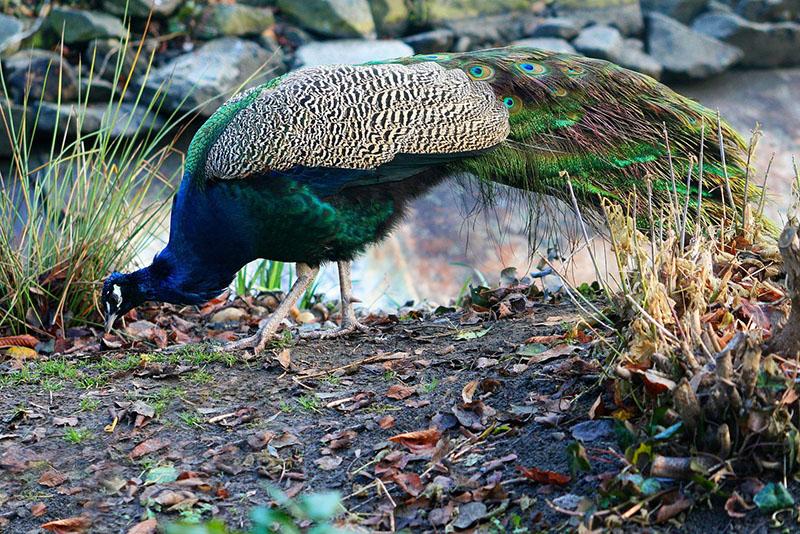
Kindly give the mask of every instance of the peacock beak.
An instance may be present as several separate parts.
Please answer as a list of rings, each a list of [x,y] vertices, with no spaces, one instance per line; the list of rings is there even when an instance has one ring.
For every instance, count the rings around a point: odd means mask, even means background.
[[[112,328],[117,317],[117,314],[111,313],[110,313],[106,315],[105,322],[105,332],[108,333],[110,332]]]

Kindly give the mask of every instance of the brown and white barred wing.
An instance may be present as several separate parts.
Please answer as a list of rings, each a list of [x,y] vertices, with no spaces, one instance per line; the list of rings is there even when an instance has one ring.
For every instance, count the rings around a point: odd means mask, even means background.
[[[211,148],[206,161],[207,177],[235,179],[270,170],[286,170],[295,166],[372,169],[390,161],[398,154],[437,154],[473,151],[491,147],[503,141],[509,133],[508,110],[498,100],[489,83],[471,81],[464,72],[456,69],[448,70],[433,62],[408,65],[388,64],[356,66],[335,65],[306,68],[290,73],[277,87],[263,91],[251,104],[238,112]]]

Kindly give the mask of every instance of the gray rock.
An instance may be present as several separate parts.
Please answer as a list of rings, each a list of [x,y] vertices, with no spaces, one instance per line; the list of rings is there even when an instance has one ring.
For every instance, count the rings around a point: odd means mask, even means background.
[[[277,5],[283,14],[287,16],[303,27],[317,33],[334,37],[375,37],[375,25],[370,8],[367,0],[277,0]]]
[[[640,41],[632,39],[626,39],[625,44],[619,53],[610,59],[615,63],[621,66],[647,75],[658,80],[662,77],[663,68],[660,62],[648,54],[643,51],[643,45]],[[639,44],[630,43],[634,41]]]
[[[642,9],[647,12],[658,12],[664,14],[681,22],[687,24],[699,13],[706,7],[708,0],[642,0],[641,5]]]
[[[738,62],[744,56],[740,49],[698,32],[662,14],[650,13],[647,17],[648,27],[647,48],[650,55],[658,58],[662,65],[665,77],[700,79],[720,73]]]
[[[11,102],[3,104],[3,112],[10,124],[13,120],[14,130],[18,136],[24,128],[26,133],[26,139],[30,139],[32,134],[33,124],[35,120],[35,114],[32,106],[25,106]],[[14,147],[12,146],[10,137],[4,131],[0,138],[0,157],[7,158],[14,154]]]
[[[74,99],[77,95],[77,76],[75,68],[71,65],[57,53],[43,50],[30,49],[15,53],[4,60],[6,83],[13,99],[21,104],[27,92],[29,102],[35,102],[41,99],[47,101],[56,101],[60,97],[62,101],[68,101]],[[59,87],[59,73],[62,77]]]
[[[138,132],[144,133],[151,128],[156,130],[164,126],[163,120],[152,112],[148,112],[145,106],[124,102],[120,104],[118,110],[116,105],[109,110],[108,104],[89,104],[85,107],[81,104],[63,104],[59,107],[56,103],[45,102],[38,106],[39,121],[37,125],[40,131],[52,132],[57,128],[60,133],[67,131],[72,134],[76,133],[80,126],[80,131],[84,134],[98,131],[104,128],[109,128],[108,134],[112,137],[129,137],[134,135]]]
[[[526,36],[526,28],[538,19],[535,15],[522,13],[510,13],[506,14],[465,19],[465,18],[444,22],[445,26],[454,32],[458,38],[464,37],[469,38],[469,46],[475,48],[504,45],[509,42],[520,39]]]
[[[744,52],[740,64],[746,67],[767,68],[800,65],[800,24],[791,22],[773,23],[775,24],[751,22],[735,14],[715,13],[702,15],[694,21],[692,28],[696,31],[738,47]]]
[[[577,36],[581,29],[580,25],[573,20],[568,18],[556,17],[540,20],[526,29],[526,34],[531,37],[542,38],[549,37],[569,40]]]
[[[211,39],[223,36],[237,36],[258,35],[274,24],[274,18],[271,9],[253,7],[235,4],[214,4],[206,7],[201,16],[197,31],[197,36],[203,39]]]
[[[83,55],[84,65],[89,66],[94,62],[94,76],[102,78],[113,83],[117,82],[117,71],[118,56],[123,50],[122,43],[116,39],[97,39],[88,43]],[[154,39],[147,39],[138,58],[136,52],[136,47],[129,46],[124,50],[125,56],[123,60],[122,72],[125,77],[133,69],[135,74],[140,75],[146,70],[147,64],[153,50],[159,46],[159,42]]]
[[[616,27],[625,35],[639,34],[643,28],[643,20],[639,0],[560,0],[553,3],[553,9],[557,15],[572,19],[581,27],[591,23],[600,24],[606,24]]]
[[[396,40],[380,40],[376,41],[343,39],[310,43],[302,46],[295,52],[295,60],[298,66],[309,66],[329,64],[356,64],[371,61],[388,59],[413,55],[413,49],[402,41]]]
[[[580,496],[570,493],[568,493],[553,499],[553,503],[557,506],[561,508],[569,510],[573,510],[577,509],[583,498]]]
[[[369,0],[369,4],[377,32],[380,37],[396,37],[402,35],[405,31],[408,25],[410,16],[409,8],[404,0]]]
[[[182,4],[183,0],[127,0],[127,14],[134,17],[145,18],[152,12],[154,16],[161,17],[166,17],[170,15]],[[122,0],[104,0],[103,4],[103,8],[110,13],[120,16],[125,15],[126,1]]]
[[[18,50],[25,35],[23,23],[15,17],[0,14],[0,55],[7,55],[12,54]]]
[[[94,77],[90,81],[86,75],[80,78],[80,85],[81,89],[80,93],[81,97],[80,100],[83,101],[83,99],[88,97],[88,102],[93,103],[103,102],[107,103],[112,96],[114,87],[114,85],[110,82],[98,77]]]
[[[516,12],[521,13],[530,12],[532,3],[528,0],[418,0],[412,3],[412,15],[418,23],[434,26],[440,26],[445,23],[463,19],[486,18],[486,17]]]
[[[229,95],[246,82],[250,85],[261,82],[268,75],[273,76],[282,72],[282,66],[276,65],[274,69],[267,68],[261,71],[265,74],[250,80],[252,75],[270,60],[269,54],[254,42],[232,37],[226,37],[211,41],[190,53],[179,56],[166,64],[154,70],[145,82],[148,97],[152,98],[159,91],[166,91],[164,106],[168,111],[177,110],[198,110],[202,115],[210,116],[222,102],[219,95]]]
[[[574,54],[576,53],[575,48],[567,41],[565,39],[549,37],[543,37],[539,38],[530,38],[514,41],[512,44],[516,46],[523,46],[552,51],[561,53]]]
[[[603,59],[608,59],[619,56],[624,46],[624,40],[619,30],[613,27],[604,25],[595,25],[583,29],[578,36],[573,42],[575,49],[588,56]]]
[[[790,21],[800,19],[800,0],[740,0],[735,9],[737,13],[749,20],[760,22],[781,21]]]
[[[448,29],[440,29],[416,34],[403,38],[403,42],[410,46],[416,54],[425,54],[450,51],[453,46],[455,36],[454,32]]]
[[[89,41],[99,38],[115,37],[119,38],[125,35],[126,31],[119,19],[105,13],[61,7],[54,7],[48,16],[47,22],[51,30],[60,36],[63,28],[65,43],[70,44]]]

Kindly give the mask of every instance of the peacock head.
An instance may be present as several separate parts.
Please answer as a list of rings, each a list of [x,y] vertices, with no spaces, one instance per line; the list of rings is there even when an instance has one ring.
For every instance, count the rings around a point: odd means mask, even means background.
[[[129,274],[114,272],[105,280],[101,296],[101,302],[105,315],[105,327],[106,333],[110,331],[116,319],[144,302],[148,298],[139,273],[142,271]]]

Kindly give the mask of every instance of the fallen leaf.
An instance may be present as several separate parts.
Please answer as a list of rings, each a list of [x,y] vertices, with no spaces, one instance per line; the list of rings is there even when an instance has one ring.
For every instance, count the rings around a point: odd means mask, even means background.
[[[151,438],[137,445],[130,454],[131,459],[136,459],[148,454],[155,452],[164,448],[168,447],[169,443],[168,441],[157,438]]]
[[[493,358],[479,357],[476,362],[476,367],[479,369],[483,369],[487,368],[492,367],[498,364],[499,362],[498,360]]]
[[[413,497],[416,497],[421,494],[424,489],[424,486],[419,475],[415,473],[398,472],[393,474],[392,479],[404,491]]]
[[[22,360],[23,359],[34,359],[38,357],[38,354],[36,350],[28,347],[18,346],[12,346],[5,349],[6,355],[11,357]]]
[[[603,438],[614,436],[614,425],[612,421],[608,419],[600,419],[581,422],[575,425],[570,428],[571,433],[574,438],[582,442],[589,442],[596,441]]]
[[[693,505],[693,500],[682,498],[674,503],[662,505],[659,509],[656,515],[656,523],[662,523],[676,516],[689,508]]]
[[[33,517],[40,517],[46,513],[47,509],[46,503],[39,502],[32,505],[30,510]]]
[[[394,384],[388,388],[386,395],[389,398],[398,400],[402,400],[407,398],[411,396],[417,392],[415,388],[399,384]]]
[[[335,469],[343,462],[343,458],[339,456],[323,456],[314,461],[319,468],[326,471],[330,471]]]
[[[730,518],[742,518],[746,516],[748,511],[753,509],[756,506],[747,504],[745,500],[735,490],[726,501],[724,507]]]
[[[395,425],[395,418],[390,415],[385,415],[377,422],[380,428],[385,430],[391,428]]]
[[[524,477],[539,483],[546,484],[565,485],[571,481],[571,477],[570,476],[547,470],[541,470],[535,467],[527,468],[521,466],[517,466],[517,469]]]
[[[477,522],[486,517],[487,513],[487,508],[485,504],[480,502],[469,502],[458,507],[458,515],[453,524],[457,529],[464,529],[468,528]]]
[[[91,525],[92,524],[91,519],[85,516],[80,516],[51,521],[40,526],[41,528],[52,531],[57,534],[80,534],[86,532]]]
[[[403,445],[413,452],[418,452],[433,449],[441,436],[441,431],[436,428],[430,428],[430,429],[405,433],[390,437],[389,441]]]
[[[33,349],[39,343],[38,339],[30,335],[26,334],[23,335],[0,337],[0,348],[13,347],[25,347]]]
[[[59,416],[53,418],[53,424],[57,426],[68,426],[75,427],[78,423],[78,418],[73,416],[71,417],[57,417]]]
[[[579,349],[579,346],[575,345],[561,344],[549,349],[537,353],[531,356],[531,357],[528,361],[529,364],[537,364],[546,362],[558,358],[571,354]],[[524,352],[518,352],[518,354],[525,355],[529,355]],[[528,348],[530,345],[526,345]]]
[[[469,404],[473,402],[473,398],[479,384],[477,380],[474,380],[467,383],[462,389],[462,399],[465,404]]]
[[[54,469],[49,469],[40,476],[38,480],[39,484],[48,487],[55,487],[65,482],[68,478],[62,473]]]
[[[455,339],[460,340],[470,340],[480,338],[484,336],[489,332],[491,328],[484,329],[467,331],[461,331],[455,335]]]
[[[155,534],[158,524],[156,519],[152,518],[140,522],[135,525],[128,530],[126,534]]]
[[[285,369],[289,369],[291,362],[291,352],[289,348],[284,348],[276,357],[280,365]]]

